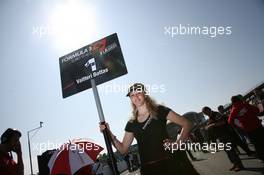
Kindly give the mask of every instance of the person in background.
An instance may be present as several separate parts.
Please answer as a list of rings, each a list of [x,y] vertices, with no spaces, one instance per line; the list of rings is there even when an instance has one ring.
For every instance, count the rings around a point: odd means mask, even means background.
[[[254,93],[255,98],[253,102],[255,106],[256,105],[259,109],[260,111],[258,115],[259,116],[264,116],[264,91],[261,89],[256,89],[253,91]]]
[[[225,151],[230,161],[233,165],[231,169],[230,167],[230,171],[235,170],[233,171],[237,172],[244,168],[240,158],[234,149],[233,137],[232,139],[231,137],[231,133],[229,127],[225,118],[219,113],[215,111],[212,111],[209,107],[205,106],[204,108],[203,106],[202,112],[209,117],[208,125],[205,128],[209,130],[211,130],[220,141],[226,145],[231,143],[230,147],[232,148],[228,150],[226,148]]]
[[[22,156],[21,145],[19,140],[22,135],[21,132],[15,129],[8,128],[1,136],[0,153],[0,174],[3,175],[24,175],[24,168]],[[16,153],[17,155],[17,162],[16,162],[13,160],[12,151]]]
[[[234,149],[239,153],[240,153],[239,149],[236,147],[239,146],[245,151],[248,156],[252,156],[254,155],[254,151],[251,151],[249,148],[245,137],[246,137],[244,132],[240,129],[241,125],[237,119],[236,119],[235,123],[237,124],[233,125],[229,125],[230,132],[232,139],[233,137]],[[219,113],[223,116],[227,123],[228,117],[226,114],[222,105],[221,104],[218,108]]]
[[[231,97],[232,107],[231,112],[228,118],[228,123],[232,125],[234,125],[234,119],[238,119],[241,124],[242,129],[246,132],[251,142],[255,147],[255,148],[258,158],[264,161],[264,142],[263,138],[264,134],[264,129],[261,123],[261,120],[258,118],[259,110],[258,108],[243,101],[238,97],[240,96],[233,96]]]

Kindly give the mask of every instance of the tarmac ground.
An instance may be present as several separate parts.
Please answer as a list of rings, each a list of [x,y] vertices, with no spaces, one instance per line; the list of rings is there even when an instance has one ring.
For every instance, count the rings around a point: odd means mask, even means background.
[[[264,164],[258,159],[254,157],[250,157],[245,154],[240,155],[240,157],[245,168],[245,169],[238,172],[231,171],[228,169],[232,167],[232,165],[224,151],[223,151],[218,152],[213,154],[211,153],[196,152],[192,152],[193,154],[197,159],[196,161],[192,161],[192,163],[197,170],[201,175],[253,175],[263,175],[262,171],[263,171]],[[140,175],[139,169],[135,171],[130,173],[127,171],[123,172],[122,175]]]

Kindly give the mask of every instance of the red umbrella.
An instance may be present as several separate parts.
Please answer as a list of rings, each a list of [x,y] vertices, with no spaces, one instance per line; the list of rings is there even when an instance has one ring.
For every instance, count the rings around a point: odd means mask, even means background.
[[[92,171],[93,165],[90,165],[83,167],[76,172],[75,175],[94,175],[94,173]]]
[[[72,175],[76,172],[81,168],[83,167],[94,163],[98,155],[103,149],[102,147],[86,139],[76,139],[74,140],[64,144],[54,153],[49,161],[48,165],[50,169],[50,174],[52,175],[63,174],[68,175]]]

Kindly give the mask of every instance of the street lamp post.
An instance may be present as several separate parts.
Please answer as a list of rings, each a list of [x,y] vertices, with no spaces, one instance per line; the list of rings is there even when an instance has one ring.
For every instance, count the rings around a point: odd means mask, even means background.
[[[27,131],[28,143],[29,153],[30,163],[31,175],[33,175],[32,158],[31,155],[31,150],[30,137],[29,138],[30,132],[38,130],[41,128],[42,128],[43,122],[40,122],[40,126],[31,130]]]

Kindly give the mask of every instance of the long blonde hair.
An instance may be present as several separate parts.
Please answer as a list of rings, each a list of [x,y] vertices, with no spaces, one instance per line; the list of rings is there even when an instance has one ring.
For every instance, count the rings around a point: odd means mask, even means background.
[[[150,117],[151,117],[155,118],[157,114],[158,105],[155,100],[148,95],[143,96],[145,97],[146,106],[148,111],[149,111],[150,115]],[[132,121],[136,120],[138,116],[138,112],[137,108],[133,103],[131,100],[132,113],[132,117],[131,115],[130,121]]]

